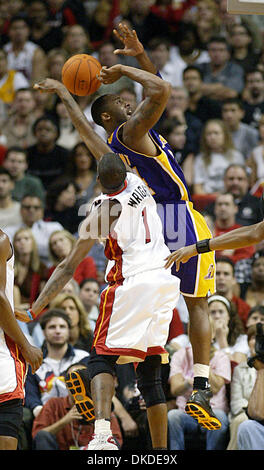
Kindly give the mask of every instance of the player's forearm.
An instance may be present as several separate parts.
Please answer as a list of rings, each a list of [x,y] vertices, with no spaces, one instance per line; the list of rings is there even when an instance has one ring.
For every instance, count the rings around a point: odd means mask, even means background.
[[[151,61],[146,52],[144,50],[142,53],[137,55],[136,58],[142,70],[146,71],[152,74],[156,75],[157,71],[157,69]]]
[[[98,161],[102,155],[110,151],[109,147],[93,129],[89,123],[87,119],[74,99],[65,87],[59,87],[57,92],[59,96],[64,104],[70,116],[72,122],[74,126],[78,132],[80,136],[90,151]]]
[[[138,82],[143,86],[144,90],[145,96],[159,96],[167,99],[171,91],[171,87],[170,83],[162,79],[156,75],[150,72],[132,67],[123,65],[121,65],[120,68],[121,74],[126,76],[132,80]]]
[[[11,306],[5,294],[1,292],[0,295],[0,327],[4,332],[6,334],[20,347],[25,348],[28,342],[22,331],[19,326],[11,308]]]
[[[54,297],[59,294],[61,290],[72,277],[74,272],[74,269],[66,264],[64,260],[58,265],[45,285],[44,289],[42,291],[35,302],[33,303],[32,308],[33,313],[38,316]]]
[[[233,249],[242,248],[248,246],[253,245],[258,243],[264,239],[264,222],[249,226],[245,226],[231,231],[210,240],[209,245],[212,251],[229,249]]]

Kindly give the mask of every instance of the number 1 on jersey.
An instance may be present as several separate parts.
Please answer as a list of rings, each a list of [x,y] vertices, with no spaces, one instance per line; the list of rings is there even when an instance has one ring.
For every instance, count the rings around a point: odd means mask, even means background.
[[[146,234],[145,241],[146,244],[151,242],[150,232],[147,220],[147,215],[146,208],[144,208],[144,210],[142,212],[143,221],[145,229]]]

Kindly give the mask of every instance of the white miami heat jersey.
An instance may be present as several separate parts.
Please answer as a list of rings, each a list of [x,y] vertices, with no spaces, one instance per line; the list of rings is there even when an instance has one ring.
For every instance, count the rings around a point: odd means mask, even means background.
[[[12,339],[5,334],[2,328],[0,328],[0,403],[12,399],[20,398],[23,399],[24,395],[24,384],[26,373],[26,364],[17,346]],[[14,311],[13,289],[14,283],[14,253],[6,263],[6,282],[5,293],[12,309]]]
[[[107,195],[103,194],[94,200],[93,207],[99,206],[105,200],[116,200],[120,203],[122,210],[113,231],[109,234],[105,244],[105,255],[109,260],[106,271],[106,279],[108,283],[117,282],[141,272],[164,267],[166,257],[171,253],[165,244],[162,229],[162,224],[157,212],[157,206],[147,187],[141,179],[132,173],[128,173],[125,181],[125,185],[123,189],[117,193]]]

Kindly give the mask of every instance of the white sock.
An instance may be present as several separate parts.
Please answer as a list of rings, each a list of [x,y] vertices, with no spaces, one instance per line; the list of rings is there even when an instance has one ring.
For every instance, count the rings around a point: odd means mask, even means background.
[[[203,364],[196,363],[193,367],[194,377],[202,377],[209,378],[209,374],[210,366]]]
[[[95,421],[95,425],[94,428],[95,434],[111,434],[111,432],[110,421],[108,420],[103,419],[99,419]]]

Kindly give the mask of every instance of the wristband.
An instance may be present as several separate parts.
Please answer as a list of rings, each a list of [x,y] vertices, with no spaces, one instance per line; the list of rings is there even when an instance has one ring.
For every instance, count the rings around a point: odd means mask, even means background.
[[[26,310],[26,312],[28,315],[30,319],[30,320],[34,320],[36,317],[36,316],[31,309],[27,309],[29,310]]]
[[[201,254],[202,253],[210,252],[211,250],[209,246],[209,243],[210,239],[203,239],[205,240],[200,240],[196,242],[196,247],[197,253]]]

